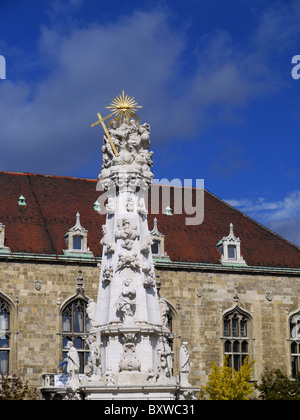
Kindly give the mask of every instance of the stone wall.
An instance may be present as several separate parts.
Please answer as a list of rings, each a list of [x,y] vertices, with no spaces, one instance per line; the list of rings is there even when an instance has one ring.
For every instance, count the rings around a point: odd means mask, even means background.
[[[194,271],[166,271],[160,270],[161,296],[166,298],[177,310],[177,317],[175,331],[175,346],[178,351],[181,339],[189,342],[189,348],[191,359],[191,373],[190,382],[194,385],[205,385],[212,361],[218,364],[222,363],[224,355],[223,332],[223,314],[237,305],[242,309],[250,314],[252,318],[250,325],[251,329],[249,333],[250,355],[255,361],[254,370],[255,379],[259,379],[266,365],[278,368],[290,375],[290,346],[289,315],[300,309],[299,297],[300,289],[300,277],[276,276],[267,274],[234,274],[229,272],[219,273],[214,273]]]
[[[160,296],[166,298],[171,306],[174,317],[173,321],[175,361],[174,366],[175,374],[178,370],[178,355],[181,341],[188,341],[191,360],[191,373],[190,382],[194,385],[205,385],[211,362],[222,363],[223,357],[223,336],[222,318],[224,313],[237,305],[251,315],[250,353],[255,362],[255,380],[259,378],[266,364],[277,367],[290,374],[289,315],[300,308],[299,300],[300,292],[300,277],[280,276],[266,272],[263,274],[244,272],[235,273],[230,270],[222,272],[214,272],[194,270],[177,270],[161,266],[156,268],[161,282]],[[95,264],[81,266],[68,264],[27,262],[12,262],[2,261],[0,265],[0,295],[8,300],[12,308],[11,321],[11,357],[10,364],[11,372],[19,372],[35,386],[41,385],[41,375],[45,373],[56,372],[61,358],[61,316],[60,312],[64,302],[76,294],[78,270],[81,269],[84,280],[85,295],[97,300],[99,270]]]
[[[85,281],[84,286],[86,296],[97,299],[97,279],[99,268],[89,266],[81,267],[74,265],[41,264],[27,263],[0,263],[0,291],[4,297],[9,298],[13,309],[11,315],[11,326],[12,336],[10,341],[11,351],[10,368],[11,372],[18,372],[36,386],[41,384],[41,374],[48,372],[55,372],[62,358],[61,349],[62,349],[61,334],[62,323],[60,312],[64,302],[76,294],[78,270],[81,269]]]

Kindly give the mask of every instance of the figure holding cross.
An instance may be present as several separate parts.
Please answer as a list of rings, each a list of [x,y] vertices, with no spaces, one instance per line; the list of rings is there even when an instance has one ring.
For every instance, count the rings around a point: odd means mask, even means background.
[[[103,118],[99,112],[97,115],[99,120],[91,125],[92,127],[101,124],[104,131],[103,141],[104,143],[102,147],[103,157],[102,173],[107,177],[114,171],[118,171],[120,164],[127,167],[132,166],[135,170],[139,170],[145,176],[150,178],[154,177],[149,168],[152,166],[152,152],[148,151],[150,144],[150,128],[149,124],[145,124],[139,125],[139,119],[136,115],[137,108],[143,108],[137,104],[134,99],[124,94],[124,90],[121,95],[113,100],[107,108],[111,110],[111,114]],[[105,121],[111,118],[110,123],[106,128]]]
[[[117,157],[119,156],[114,144],[111,138],[110,134],[105,125],[104,121],[112,117],[112,114],[111,114],[104,118],[102,118],[100,113],[97,113],[98,118],[99,120],[91,125],[91,127],[93,127],[101,123],[102,126],[104,130],[106,136],[109,141],[111,148],[115,156]]]

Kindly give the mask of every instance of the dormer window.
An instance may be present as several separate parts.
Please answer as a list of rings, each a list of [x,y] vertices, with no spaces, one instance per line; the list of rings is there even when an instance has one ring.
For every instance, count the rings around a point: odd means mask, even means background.
[[[93,209],[96,211],[101,211],[100,203],[98,201],[94,201],[96,202],[93,204]]]
[[[78,212],[76,215],[76,224],[69,230],[65,236],[65,238],[68,248],[67,250],[64,250],[64,254],[72,256],[72,254],[80,254],[80,256],[91,257],[93,255],[88,246],[87,240],[88,232],[85,228],[82,227],[80,220],[80,215]]]
[[[172,216],[173,215],[172,210],[170,207],[171,206],[167,206],[165,209],[165,214],[168,216]]]
[[[18,205],[22,206],[26,206],[26,199],[22,196],[24,195],[21,195],[18,200]]]
[[[154,258],[160,258],[169,259],[169,257],[165,252],[165,247],[164,242],[165,236],[161,233],[159,232],[157,224],[157,218],[155,218],[154,221],[154,225],[153,229],[150,233],[152,242],[151,248],[152,254]]]
[[[230,232],[228,236],[220,240],[216,246],[221,254],[220,263],[230,265],[236,264],[241,265],[247,265],[241,254],[241,248],[240,250],[241,243],[240,239],[234,235],[233,230],[233,225],[231,222],[230,227]]]

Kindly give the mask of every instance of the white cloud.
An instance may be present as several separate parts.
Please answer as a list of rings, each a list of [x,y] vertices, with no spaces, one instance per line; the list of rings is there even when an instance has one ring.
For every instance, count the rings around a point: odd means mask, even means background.
[[[41,26],[40,37],[37,41],[39,54],[34,60],[45,70],[44,76],[35,81],[24,82],[8,80],[0,84],[0,166],[2,170],[12,170],[66,174],[74,172],[80,165],[85,166],[100,148],[101,130],[91,129],[90,125],[96,117],[97,112],[106,112],[104,106],[123,89],[143,104],[142,119],[150,123],[153,137],[156,143],[178,138],[194,138],[214,124],[239,122],[238,109],[254,98],[271,89],[274,79],[274,73],[271,78],[271,63],[262,63],[260,53],[253,49],[242,50],[236,46],[228,33],[220,30],[204,35],[195,53],[196,64],[188,76],[184,76],[184,54],[188,41],[185,34],[172,27],[166,12],[158,10],[151,12],[136,12],[105,24],[97,23],[78,26],[70,17],[65,29],[57,16],[71,10],[70,5],[81,7],[84,2],[70,0],[66,7],[61,1],[54,1],[52,11],[52,26]],[[235,165],[248,165],[240,155]],[[273,33],[270,16],[268,20],[269,35]],[[257,38],[262,36],[259,22]],[[228,173],[229,166],[218,168]]]
[[[174,70],[183,47],[183,41],[168,28],[166,17],[163,13],[136,13],[131,16],[109,25],[95,25],[81,29],[74,28],[68,35],[62,34],[55,28],[42,27],[41,35],[39,41],[40,59],[50,70],[45,78],[35,83],[13,82],[8,79],[6,84],[0,84],[0,131],[1,141],[0,164],[2,170],[24,170],[48,172],[63,172],[83,162],[82,157],[90,158],[99,148],[99,139],[102,135],[101,131],[92,130],[89,125],[97,119],[96,112],[106,112],[103,107],[109,104],[110,100],[124,89],[130,95],[147,102],[145,108],[155,115],[152,119],[158,124],[162,123],[168,104],[164,87]]]
[[[263,198],[261,197],[256,200],[244,199],[237,199],[225,200],[227,203],[231,205],[240,209],[241,211],[249,213],[258,213],[264,211],[272,211],[281,209],[285,206],[283,201],[272,202],[268,202]]]
[[[267,201],[265,198],[261,197],[255,200],[246,199],[233,199],[225,200],[227,203],[237,208],[246,214],[292,242],[300,246],[300,191],[289,192],[289,194],[281,200],[275,201]]]
[[[248,214],[252,214],[259,215],[267,221],[276,221],[292,217],[300,216],[300,191],[296,191],[289,193],[286,197],[281,200],[275,201],[267,201],[265,198],[261,197],[255,200],[246,199],[233,199],[225,200],[227,203],[235,207]]]
[[[274,55],[274,52],[281,52],[291,47],[291,45],[297,45],[297,39],[299,35],[300,4],[298,0],[293,0],[288,2],[276,2],[270,7],[265,9],[258,19],[258,25],[253,36],[253,41],[258,51]]]
[[[298,217],[293,217],[277,221],[273,221],[268,224],[268,226],[270,229],[299,247],[300,247],[300,216]]]

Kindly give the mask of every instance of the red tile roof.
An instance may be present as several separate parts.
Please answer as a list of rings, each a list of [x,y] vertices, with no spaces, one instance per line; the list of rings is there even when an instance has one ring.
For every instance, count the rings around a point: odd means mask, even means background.
[[[14,252],[61,255],[66,247],[64,237],[70,228],[74,226],[76,219],[76,212],[80,213],[82,226],[88,230],[88,245],[95,256],[102,256],[102,248],[100,244],[102,226],[105,222],[105,215],[100,215],[92,208],[100,193],[96,189],[97,180],[18,173],[0,172],[0,222],[6,226],[6,245]],[[216,247],[218,241],[229,234],[229,224],[233,223],[235,235],[241,239],[241,253],[249,266],[279,267],[300,267],[300,249],[267,229],[205,190],[204,203],[204,220],[202,224],[193,226],[185,225],[185,219],[189,215],[179,214],[168,216],[160,211],[158,215],[148,214],[149,230],[153,228],[153,218],[157,217],[159,231],[165,235],[165,249],[172,261],[197,262],[219,264],[220,254]],[[21,194],[25,197],[27,206],[18,206],[18,200]],[[171,198],[170,207],[174,210],[173,189],[171,186]],[[151,213],[150,198],[149,194],[149,209]],[[155,184],[152,188],[161,188]]]

